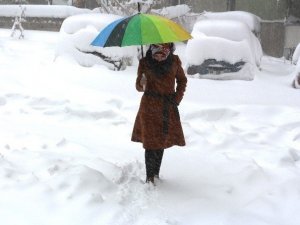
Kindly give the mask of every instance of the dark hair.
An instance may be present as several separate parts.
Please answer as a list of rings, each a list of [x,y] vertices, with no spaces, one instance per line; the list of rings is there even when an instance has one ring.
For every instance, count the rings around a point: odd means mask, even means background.
[[[148,66],[153,73],[158,77],[162,77],[167,74],[172,66],[173,60],[173,54],[175,50],[175,46],[174,43],[170,43],[170,53],[166,59],[167,60],[162,61],[158,61],[152,58],[151,45],[149,47],[146,53],[146,59]]]

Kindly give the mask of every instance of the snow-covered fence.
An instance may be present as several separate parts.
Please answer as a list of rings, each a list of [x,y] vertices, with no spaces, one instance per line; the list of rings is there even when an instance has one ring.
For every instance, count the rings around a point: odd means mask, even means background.
[[[26,21],[23,22],[24,29],[33,30],[42,30],[55,31],[59,31],[59,29],[64,19],[60,18],[55,18],[37,17],[33,17],[29,18],[26,18]],[[12,28],[14,21],[14,17],[1,17],[0,15],[0,27],[3,28]]]

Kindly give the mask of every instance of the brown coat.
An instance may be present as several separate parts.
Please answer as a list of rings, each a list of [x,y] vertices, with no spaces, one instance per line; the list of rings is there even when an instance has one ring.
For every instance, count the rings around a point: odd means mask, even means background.
[[[185,146],[185,141],[179,115],[177,107],[182,100],[186,87],[187,79],[181,65],[181,61],[177,55],[173,55],[173,63],[170,72],[161,78],[155,76],[148,66],[148,63],[145,58],[141,59],[139,63],[138,72],[136,82],[136,88],[138,91],[142,90],[140,83],[143,72],[147,79],[146,89],[141,99],[139,110],[136,117],[131,140],[135,142],[142,142],[144,148],[153,150],[169,148],[174,145]],[[176,93],[175,90],[175,81],[176,83]]]

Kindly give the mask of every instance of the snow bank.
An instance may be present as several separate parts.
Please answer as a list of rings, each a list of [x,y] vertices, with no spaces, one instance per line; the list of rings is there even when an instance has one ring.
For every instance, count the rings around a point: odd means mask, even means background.
[[[61,18],[66,18],[70,16],[79,14],[88,13],[92,13],[92,11],[88,9],[82,9],[71,6],[55,5],[22,5],[23,9],[24,7],[26,8],[25,12],[25,16],[28,17],[40,17]],[[9,17],[13,17],[18,16],[20,15],[22,11],[19,5],[0,5],[0,16]]]

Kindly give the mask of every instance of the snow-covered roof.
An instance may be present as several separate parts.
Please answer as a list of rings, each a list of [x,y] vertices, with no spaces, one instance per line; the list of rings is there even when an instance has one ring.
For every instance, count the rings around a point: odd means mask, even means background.
[[[23,8],[27,8],[25,10],[25,17],[40,17],[61,18],[66,18],[70,16],[85,13],[93,13],[92,10],[88,9],[82,9],[71,6],[61,5],[22,5],[22,8],[19,5],[0,5],[0,16],[5,17],[12,17],[19,16],[21,13]]]
[[[249,27],[251,31],[255,31],[255,33],[259,33],[261,28],[260,24],[261,20],[259,17],[251,13],[242,11],[231,11],[227,12],[205,12],[201,14],[200,19],[211,19],[224,20],[222,19],[228,20],[232,20],[239,21],[244,23]]]

